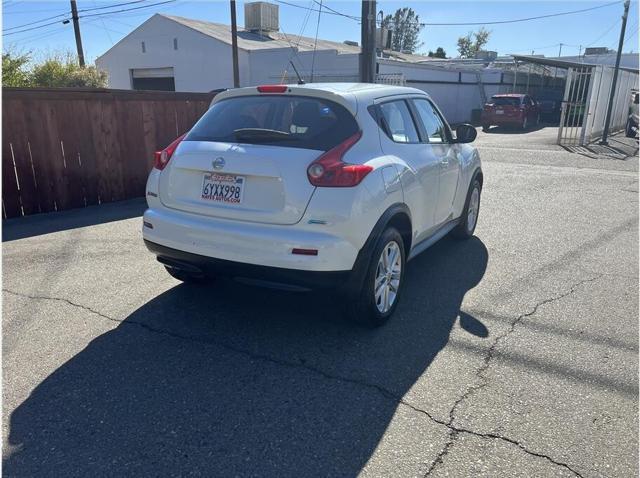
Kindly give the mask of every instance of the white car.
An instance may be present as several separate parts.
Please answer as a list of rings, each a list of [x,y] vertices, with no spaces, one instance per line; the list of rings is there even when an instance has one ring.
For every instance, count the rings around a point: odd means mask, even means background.
[[[402,293],[406,262],[449,233],[468,239],[474,232],[478,216],[483,178],[478,151],[468,144],[476,137],[475,127],[463,124],[453,133],[438,108],[424,91],[411,88],[372,84],[331,83],[298,85],[270,85],[229,90],[215,96],[209,109],[190,131],[155,156],[155,166],[148,178],[146,196],[149,207],[143,217],[143,236],[146,244],[173,277],[186,282],[202,282],[219,275],[247,278],[278,285],[308,288],[331,287],[343,292],[347,311],[352,318],[370,325],[381,325],[394,313]]]

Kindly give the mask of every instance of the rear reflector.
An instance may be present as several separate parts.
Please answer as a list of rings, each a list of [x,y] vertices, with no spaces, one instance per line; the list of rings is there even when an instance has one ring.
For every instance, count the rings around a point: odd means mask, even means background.
[[[282,93],[286,92],[288,87],[285,85],[262,85],[257,87],[258,92],[263,93]]]
[[[303,249],[296,248],[292,249],[292,254],[303,255],[313,256],[317,256],[318,254],[318,250],[314,249]]]

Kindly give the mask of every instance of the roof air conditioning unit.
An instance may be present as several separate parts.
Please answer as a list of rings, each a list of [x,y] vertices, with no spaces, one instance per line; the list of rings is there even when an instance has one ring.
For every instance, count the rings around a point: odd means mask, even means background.
[[[275,4],[259,1],[260,2],[245,3],[244,7],[245,29],[249,31],[267,32],[278,31],[279,29],[279,6]]]

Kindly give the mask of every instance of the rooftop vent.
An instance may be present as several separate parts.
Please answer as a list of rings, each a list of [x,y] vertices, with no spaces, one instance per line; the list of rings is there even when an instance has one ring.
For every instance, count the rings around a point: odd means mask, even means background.
[[[244,7],[245,29],[249,31],[266,32],[279,31],[279,6],[275,4],[259,1],[260,2],[245,3]]]
[[[612,53],[615,51],[610,49],[606,47],[586,47],[584,53],[586,55],[596,55]]]
[[[495,51],[481,50],[475,53],[475,58],[477,59],[481,59],[487,61],[493,61],[497,59],[497,52]]]

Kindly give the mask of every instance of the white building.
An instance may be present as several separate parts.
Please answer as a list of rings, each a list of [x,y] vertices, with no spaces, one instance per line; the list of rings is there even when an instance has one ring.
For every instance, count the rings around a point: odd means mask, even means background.
[[[226,25],[160,14],[156,14],[130,33],[96,60],[97,67],[108,72],[108,87],[120,89],[156,89],[197,92],[233,87],[233,79],[230,26]],[[244,86],[285,81],[295,81],[296,76],[290,64],[291,60],[308,82],[313,71],[313,81],[356,81],[358,76],[358,55],[361,49],[356,46],[319,39],[314,51],[314,39],[272,31],[262,33],[239,28],[238,38],[240,85]]]
[[[108,72],[108,87],[118,89],[155,89],[194,92],[202,92],[233,87],[231,28],[227,25],[160,14],[156,14],[135,29],[96,60],[97,67]],[[238,30],[239,66],[240,86],[296,82],[297,77],[292,62],[305,81],[358,81],[360,47],[352,42],[343,43],[298,36],[277,31],[277,5],[256,2],[245,4],[245,19],[252,23]],[[513,73],[479,60],[467,62],[443,61],[422,56],[385,50],[378,60],[379,78],[392,77],[394,81],[427,91],[437,102],[451,123],[470,121],[491,94],[514,91]],[[256,21],[246,11],[253,6],[260,7],[267,5],[275,17],[270,17],[269,25]],[[522,91],[544,82],[519,75],[515,91]]]

